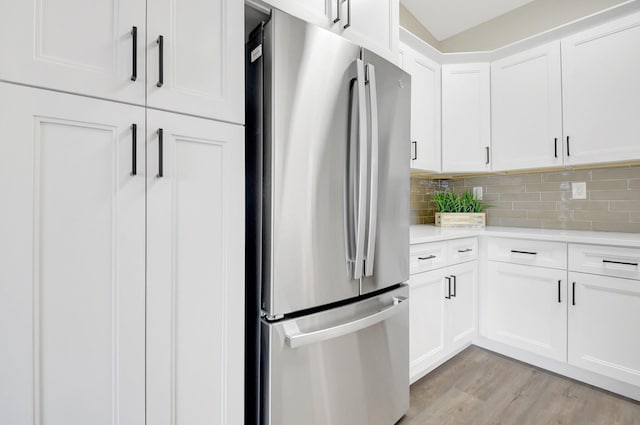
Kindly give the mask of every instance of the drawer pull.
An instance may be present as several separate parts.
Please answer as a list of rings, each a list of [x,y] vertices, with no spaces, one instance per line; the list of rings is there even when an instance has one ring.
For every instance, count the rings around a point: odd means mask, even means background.
[[[523,254],[532,255],[537,255],[537,252],[526,251],[516,250],[511,250],[511,253]]]
[[[458,253],[464,253],[474,251],[470,248],[466,248],[468,249],[458,250]]]
[[[604,263],[617,264],[634,266],[638,267],[638,263],[617,261],[603,259],[602,262]]]
[[[418,260],[428,260],[436,258],[436,256],[434,255],[430,255],[426,257],[418,257]]]

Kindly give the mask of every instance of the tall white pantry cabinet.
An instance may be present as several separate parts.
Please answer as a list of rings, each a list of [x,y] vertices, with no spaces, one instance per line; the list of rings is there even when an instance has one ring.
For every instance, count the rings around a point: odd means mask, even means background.
[[[0,183],[0,338],[0,423],[15,425],[53,425],[234,424],[243,423],[244,217],[244,173],[243,4],[230,0],[202,3],[194,0],[144,1],[98,0],[90,3],[71,0],[27,2],[10,0],[0,15],[0,50],[6,59],[0,63]],[[163,64],[157,34],[163,35]],[[163,66],[163,84],[158,86],[159,67]]]

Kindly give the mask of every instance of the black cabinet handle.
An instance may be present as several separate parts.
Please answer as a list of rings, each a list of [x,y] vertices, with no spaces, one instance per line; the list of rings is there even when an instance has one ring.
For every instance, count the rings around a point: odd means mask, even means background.
[[[344,25],[343,29],[346,29],[350,27],[351,25],[351,0],[346,0],[347,2],[347,23],[348,24]]]
[[[434,255],[430,255],[426,257],[418,257],[418,260],[427,260],[436,258],[436,256]]]
[[[490,149],[487,145],[487,147],[485,147],[486,153],[486,164],[487,166],[490,162]]]
[[[414,146],[414,157],[413,155],[412,160],[417,160],[417,141],[413,141],[411,142]]]
[[[341,0],[336,0],[337,14],[337,15],[333,22],[334,24],[340,21],[341,20],[340,16],[341,4]]]
[[[137,78],[137,27],[133,26],[131,31],[132,41],[132,71],[131,80],[136,82]]]
[[[132,162],[131,175],[134,176],[137,174],[137,124],[133,123],[130,127],[131,131],[132,147]]]
[[[158,158],[158,172],[157,177],[163,177],[163,129],[159,128],[157,132],[158,136],[158,147],[159,151]]]
[[[157,43],[159,47],[159,77],[158,81],[156,85],[158,87],[162,87],[163,85],[163,67],[164,63],[163,52],[163,37],[164,36],[160,35],[157,40]]]
[[[516,250],[511,250],[512,253],[523,254],[533,255],[537,255],[537,252],[526,251]]]
[[[559,303],[563,302],[561,300],[561,280],[558,280],[558,303]]]
[[[569,136],[566,137],[567,143],[567,156],[570,156],[570,141]]]
[[[457,279],[455,275],[451,275],[451,277],[453,281],[453,292],[451,296],[452,297],[456,297],[457,293]]]
[[[468,249],[458,250],[458,253],[464,253],[474,251],[470,248],[466,248]]]
[[[448,286],[448,295],[444,297],[447,299],[450,299],[451,297],[451,278],[447,276],[447,277],[444,278],[447,280]]]
[[[554,138],[554,157],[557,158],[558,158],[557,144],[558,140],[557,138]]]
[[[572,305],[575,306],[576,304],[575,298],[575,294],[576,282],[572,282]]]
[[[635,266],[637,267],[639,263],[628,262],[618,261],[609,260],[603,259],[602,262],[604,263],[617,264],[626,265]]]

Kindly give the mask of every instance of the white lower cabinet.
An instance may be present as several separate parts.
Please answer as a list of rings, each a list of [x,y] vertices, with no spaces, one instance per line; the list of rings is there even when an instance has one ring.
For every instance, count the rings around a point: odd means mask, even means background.
[[[571,298],[569,308],[568,360],[570,364],[640,387],[640,340],[637,336],[637,331],[640,327],[640,281],[627,279],[581,273],[569,272],[569,280],[571,287]]]
[[[12,101],[0,102],[0,124],[5,138],[0,145],[0,196],[4,199],[0,223],[0,325],[0,423],[15,425],[49,424],[56,425],[141,425],[147,423],[242,424],[243,291],[244,167],[242,127],[153,111],[140,107],[0,83],[0,98]],[[157,127],[164,127],[164,177],[158,177]],[[149,128],[145,130],[145,111]]]
[[[186,423],[194,425],[215,424],[239,424],[243,422],[244,258],[244,160],[243,127],[148,109],[147,171],[147,422],[156,425]]]
[[[3,202],[0,225],[0,337],[3,347],[0,351],[0,423],[13,425],[52,424],[78,425],[145,424],[145,241],[144,108],[0,83],[0,124],[4,137],[0,147],[0,192]],[[132,175],[134,145],[137,149],[136,174]]]
[[[484,316],[487,321],[485,327],[488,337],[493,340],[540,355],[566,362],[567,316],[567,290],[566,271],[493,261],[489,261],[485,299],[487,303]]]
[[[470,261],[412,275],[409,280],[410,294],[410,381],[414,382],[461,349],[469,345],[476,332],[477,290],[477,262],[475,258]],[[468,249],[473,249],[475,253],[477,247],[475,238],[463,240],[467,241]],[[423,244],[425,249],[432,244]]]

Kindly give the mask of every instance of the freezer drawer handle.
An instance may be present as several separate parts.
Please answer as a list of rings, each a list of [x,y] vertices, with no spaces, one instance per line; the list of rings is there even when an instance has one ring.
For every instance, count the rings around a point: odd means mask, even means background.
[[[374,325],[391,317],[399,312],[404,306],[406,299],[405,297],[394,297],[393,304],[373,314],[354,321],[323,329],[307,333],[301,333],[296,323],[294,320],[286,330],[285,341],[290,348],[296,348],[328,340],[358,331]]]

